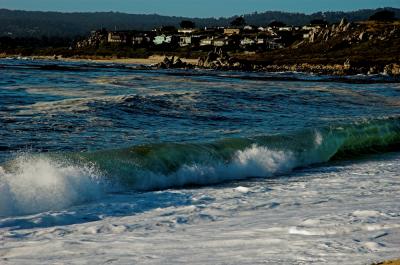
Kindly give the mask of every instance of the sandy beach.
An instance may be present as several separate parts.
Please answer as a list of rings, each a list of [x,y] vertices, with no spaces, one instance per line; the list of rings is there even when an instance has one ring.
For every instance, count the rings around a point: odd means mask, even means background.
[[[59,57],[56,59],[52,56],[36,56],[28,57],[37,60],[59,60],[71,62],[87,62],[108,63],[131,64],[147,65],[151,65],[159,63],[163,61],[165,57],[166,56],[158,55],[154,55],[147,58],[67,58]],[[197,64],[198,60],[198,59],[179,58],[183,61],[187,63],[193,64]]]

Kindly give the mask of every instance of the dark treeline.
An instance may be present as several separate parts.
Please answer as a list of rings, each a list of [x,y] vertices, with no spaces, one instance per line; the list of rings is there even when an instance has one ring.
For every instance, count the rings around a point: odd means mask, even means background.
[[[222,18],[190,18],[170,16],[129,14],[114,12],[74,13],[47,12],[31,11],[15,11],[4,9],[0,9],[0,36],[21,37],[30,37],[41,38],[41,36],[71,38],[72,37],[87,35],[92,30],[102,28],[122,30],[134,29],[139,30],[149,30],[153,28],[168,25],[178,27],[182,20],[189,20],[194,22],[198,27],[229,26],[231,21],[236,17]],[[273,21],[280,21],[289,25],[304,25],[313,20],[322,19],[332,23],[337,22],[344,17],[349,21],[358,21],[367,19],[379,9],[370,9],[351,12],[321,12],[308,15],[299,13],[289,13],[274,11],[255,13],[244,15],[246,22],[251,25],[266,25]],[[396,16],[400,18],[400,9],[390,8],[385,8],[395,12]]]
[[[68,37],[49,37],[45,36],[37,37],[20,37],[12,38],[8,36],[0,36],[0,51],[9,54],[17,54],[25,56],[36,55],[54,55],[55,53],[59,54],[72,55],[72,48],[74,40]]]

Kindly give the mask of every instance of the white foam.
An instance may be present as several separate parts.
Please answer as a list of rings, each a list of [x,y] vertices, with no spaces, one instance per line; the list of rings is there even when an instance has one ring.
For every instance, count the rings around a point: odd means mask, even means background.
[[[26,156],[21,156],[14,161],[11,170],[7,171],[0,167],[0,216],[16,215],[40,212],[61,209],[79,203],[94,199],[100,196],[102,192],[95,170],[90,166],[81,167],[64,164],[55,161],[48,158],[40,157],[35,158]]]
[[[148,171],[137,172],[135,188],[140,189],[146,189],[176,187],[191,184],[212,184],[227,180],[234,180],[243,179],[249,177],[268,177],[276,174],[288,172],[298,165],[292,152],[288,151],[272,150],[266,147],[254,145],[242,151],[237,151],[232,160],[226,163],[222,162],[203,164],[184,165],[175,172],[168,175],[159,174]]]
[[[152,189],[158,189],[183,186],[190,184],[215,184],[223,181],[244,179],[254,177],[269,177],[288,173],[296,167],[309,165],[328,161],[337,151],[343,140],[342,138],[326,141],[319,131],[315,131],[313,142],[314,146],[310,149],[297,151],[273,149],[266,146],[262,146],[254,144],[243,150],[238,150],[229,161],[207,160],[198,163],[182,165],[177,171],[165,175],[144,169],[135,172],[135,188],[147,190]]]
[[[247,193],[251,190],[249,188],[241,186],[234,188],[235,191],[243,193]]]
[[[394,157],[369,161],[360,161],[304,170],[293,174],[291,178],[269,180],[263,179],[241,182],[240,186],[249,188],[251,192],[241,196],[231,185],[211,186],[193,189],[185,189],[140,193],[111,194],[97,202],[58,212],[45,213],[32,216],[0,218],[0,264],[52,264],[56,261],[63,264],[84,264],[89,262],[99,264],[109,261],[120,264],[175,264],[180,263],[205,264],[353,264],[355,260],[362,265],[398,257],[400,241],[400,222],[398,198],[400,194],[400,180],[398,176],[400,157],[397,153]],[[38,219],[48,219],[53,216],[57,219],[48,226],[35,225]],[[63,223],[58,220],[66,217],[65,212],[77,221]],[[366,173],[375,172],[373,176]],[[354,215],[367,217],[359,218]],[[25,228],[20,230],[14,227]]]
[[[382,214],[378,211],[372,210],[356,210],[358,211],[354,211],[352,214],[357,217],[378,217]]]

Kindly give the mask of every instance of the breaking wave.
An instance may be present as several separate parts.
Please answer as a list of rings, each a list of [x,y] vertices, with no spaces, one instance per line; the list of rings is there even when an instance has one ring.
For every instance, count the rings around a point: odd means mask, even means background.
[[[400,150],[400,118],[387,118],[378,120],[362,121],[348,125],[327,127],[318,129],[309,129],[298,133],[236,139],[227,139],[211,143],[167,143],[146,145],[116,150],[110,150],[87,153],[24,155],[0,167],[0,216],[29,213],[63,208],[99,198],[107,191],[107,183],[112,183],[124,189],[133,190],[149,190],[182,187],[186,185],[209,185],[228,180],[235,180],[253,177],[268,177],[287,173],[296,168],[327,162],[332,160],[353,158],[363,154]]]
[[[0,167],[0,216],[16,215],[34,213],[50,210],[59,210],[72,205],[78,204],[97,199],[102,195],[104,191],[101,182],[100,175],[93,166],[88,165],[73,165],[55,160],[42,156],[38,156],[22,155],[15,160],[5,168]]]

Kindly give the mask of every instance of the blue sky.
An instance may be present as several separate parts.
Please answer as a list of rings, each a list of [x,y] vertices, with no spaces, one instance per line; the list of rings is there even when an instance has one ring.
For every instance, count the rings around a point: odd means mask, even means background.
[[[335,11],[344,10],[344,11],[368,8],[384,7],[388,6],[393,7],[400,7],[400,0],[0,0],[0,8],[31,10],[58,11],[117,11],[131,13],[142,13],[151,14],[156,13],[166,15],[170,15],[196,17],[215,17],[236,15],[258,11],[274,10],[310,13],[318,11]]]

